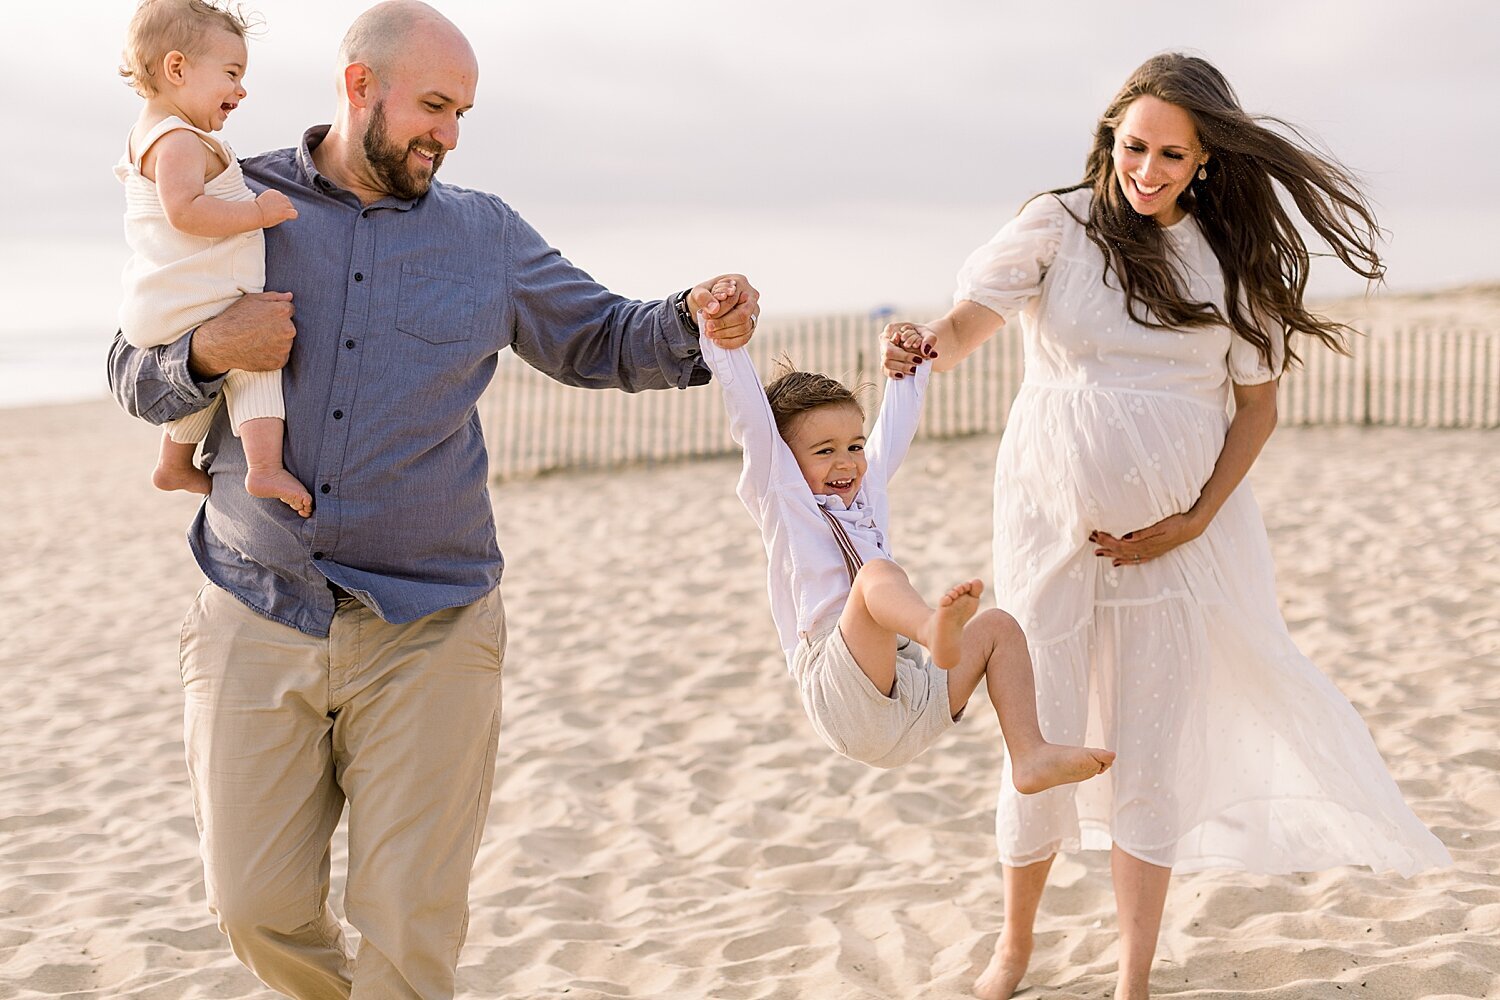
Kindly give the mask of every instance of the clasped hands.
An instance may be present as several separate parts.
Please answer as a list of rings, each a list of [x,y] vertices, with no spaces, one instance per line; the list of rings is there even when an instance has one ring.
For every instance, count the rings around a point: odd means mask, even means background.
[[[883,350],[883,369],[886,376],[898,380],[917,373],[917,365],[938,357],[937,336],[931,329],[920,324],[903,321],[887,324],[881,335]]]
[[[753,335],[759,316],[759,293],[742,274],[724,274],[694,286],[688,293],[687,300],[691,315],[701,318],[702,332],[724,348],[731,349],[743,346]]]

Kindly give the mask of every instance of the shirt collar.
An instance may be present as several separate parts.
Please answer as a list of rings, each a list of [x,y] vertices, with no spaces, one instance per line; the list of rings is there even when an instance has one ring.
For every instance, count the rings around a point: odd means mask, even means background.
[[[311,153],[324,140],[331,129],[331,125],[323,124],[310,127],[304,132],[296,154],[297,162],[307,184],[314,189],[328,195],[340,194],[355,198],[353,194],[340,187],[331,179],[319,171]],[[363,207],[367,209],[382,208],[391,208],[401,211],[409,210],[418,204],[422,198],[404,199],[388,196]],[[438,183],[434,178],[433,185]]]
[[[846,505],[842,498],[833,494],[815,494],[815,501],[829,511],[836,514],[853,512],[855,521],[868,514],[868,505],[862,501],[863,495],[863,488],[852,500],[852,503]]]

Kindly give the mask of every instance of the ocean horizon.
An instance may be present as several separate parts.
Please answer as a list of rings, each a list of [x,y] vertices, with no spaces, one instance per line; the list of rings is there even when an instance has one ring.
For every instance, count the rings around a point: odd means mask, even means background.
[[[47,331],[34,334],[12,330],[0,330],[0,408],[15,408],[42,404],[76,402],[105,398],[109,395],[107,376],[107,360],[110,343],[107,323],[98,330]]]
[[[113,331],[112,315],[93,330],[64,326],[34,332],[0,327],[0,408],[6,409],[108,398],[107,362]],[[1313,308],[1354,324],[1361,332],[1382,337],[1400,326],[1428,333],[1446,330],[1495,329],[1500,326],[1500,283],[1490,282],[1383,294],[1369,301],[1351,298],[1310,302]],[[823,317],[863,315],[873,319],[892,316],[921,317],[941,312],[941,307],[894,307],[888,304],[861,308],[776,312],[774,319],[795,324]]]

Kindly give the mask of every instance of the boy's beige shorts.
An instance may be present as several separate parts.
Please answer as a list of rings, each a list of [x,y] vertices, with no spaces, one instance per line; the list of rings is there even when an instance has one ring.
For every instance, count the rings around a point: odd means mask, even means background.
[[[803,639],[793,657],[793,668],[806,714],[821,738],[834,750],[857,761],[881,768],[898,767],[922,753],[958,720],[949,711],[947,673],[931,664],[924,650],[913,641],[897,653],[895,684],[889,695],[879,690],[862,670],[848,648],[837,625],[826,633]]]

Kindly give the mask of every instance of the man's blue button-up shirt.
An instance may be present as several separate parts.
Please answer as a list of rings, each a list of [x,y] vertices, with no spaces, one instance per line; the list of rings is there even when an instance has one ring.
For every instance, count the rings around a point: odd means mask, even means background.
[[[263,615],[313,635],[326,636],[335,608],[328,580],[344,588],[389,621],[400,623],[479,599],[498,584],[503,566],[487,489],[487,459],[476,405],[506,347],[549,376],[572,385],[633,391],[707,382],[695,331],[683,327],[669,301],[643,303],[616,296],[562,257],[497,196],[438,183],[416,201],[388,198],[366,206],[319,174],[311,155],[328,127],[308,129],[300,146],[250,158],[242,164],[252,188],[285,192],[300,213],[296,220],[266,231],[267,290],[292,291],[297,335],[282,379],[286,406],[285,466],[312,492],[316,510],[305,520],[280,501],[253,498],[244,491],[245,455],[223,415],[216,419],[204,446],[214,487],[188,532],[192,550],[206,577]],[[159,425],[210,404],[223,379],[196,380],[188,370],[189,336],[157,349],[136,350],[117,336],[109,358],[113,393],[128,411]]]

